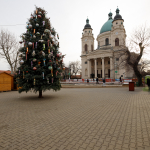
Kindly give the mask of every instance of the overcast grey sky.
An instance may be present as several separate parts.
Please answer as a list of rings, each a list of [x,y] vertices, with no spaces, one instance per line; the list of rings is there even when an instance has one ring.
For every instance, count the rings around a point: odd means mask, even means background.
[[[31,14],[35,9],[35,5],[39,7],[43,8],[48,12],[46,17],[50,17],[50,22],[51,20],[52,25],[58,33],[60,38],[59,43],[60,41],[60,50],[63,54],[67,54],[64,60],[64,64],[68,64],[70,60],[71,61],[80,60],[81,48],[81,43],[82,31],[86,23],[87,16],[88,16],[90,25],[93,29],[94,38],[96,39],[98,34],[99,34],[100,30],[103,25],[108,19],[108,13],[111,11],[114,17],[116,13],[115,11],[118,5],[121,15],[124,20],[124,24],[126,31],[127,37],[131,35],[132,31],[137,27],[146,24],[150,26],[150,0],[0,0],[0,29],[7,29],[12,32],[16,34],[16,35],[20,40],[20,35],[26,31],[26,24],[28,17],[29,19]],[[5,60],[0,59],[0,70],[8,70],[9,67]],[[97,44],[95,39],[95,49]],[[5,26],[7,25],[14,25],[16,26]],[[18,24],[25,24],[23,25],[17,25]]]

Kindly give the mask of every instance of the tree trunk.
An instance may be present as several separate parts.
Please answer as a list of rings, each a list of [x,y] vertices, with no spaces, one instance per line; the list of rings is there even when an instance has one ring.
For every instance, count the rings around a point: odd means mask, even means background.
[[[39,98],[43,98],[42,95],[42,90],[40,90],[39,93]]]
[[[142,76],[137,67],[138,66],[134,66],[134,68],[133,66],[134,72],[138,80],[139,87],[140,86],[142,86]]]

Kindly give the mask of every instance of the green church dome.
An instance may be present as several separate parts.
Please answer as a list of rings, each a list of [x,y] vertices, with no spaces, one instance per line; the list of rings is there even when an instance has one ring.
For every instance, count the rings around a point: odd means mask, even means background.
[[[112,21],[113,21],[112,17],[112,13],[110,12],[108,15],[109,17],[108,21],[103,25],[100,31],[100,34],[108,31],[111,31],[112,25]]]

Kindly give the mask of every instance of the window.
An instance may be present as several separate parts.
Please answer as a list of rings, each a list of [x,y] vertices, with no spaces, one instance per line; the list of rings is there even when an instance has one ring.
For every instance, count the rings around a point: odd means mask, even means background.
[[[115,46],[119,46],[119,39],[117,37],[115,40]]]
[[[118,22],[115,23],[118,24]]]
[[[87,44],[85,44],[85,52],[89,51],[88,50]]]
[[[90,34],[90,31],[89,32]]]
[[[119,61],[119,58],[116,58],[116,61]]]
[[[93,45],[91,45],[91,51],[93,51]]]
[[[105,45],[109,45],[109,39],[107,37],[105,40]]]
[[[110,64],[110,61],[108,61],[108,64]]]
[[[87,61],[85,61],[85,64],[87,64]]]

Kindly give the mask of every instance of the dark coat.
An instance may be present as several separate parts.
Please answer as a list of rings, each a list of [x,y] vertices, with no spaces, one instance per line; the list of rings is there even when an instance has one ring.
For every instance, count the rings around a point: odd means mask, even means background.
[[[103,79],[103,83],[105,83],[105,79]]]
[[[147,85],[150,86],[150,79],[148,77],[147,80]]]

